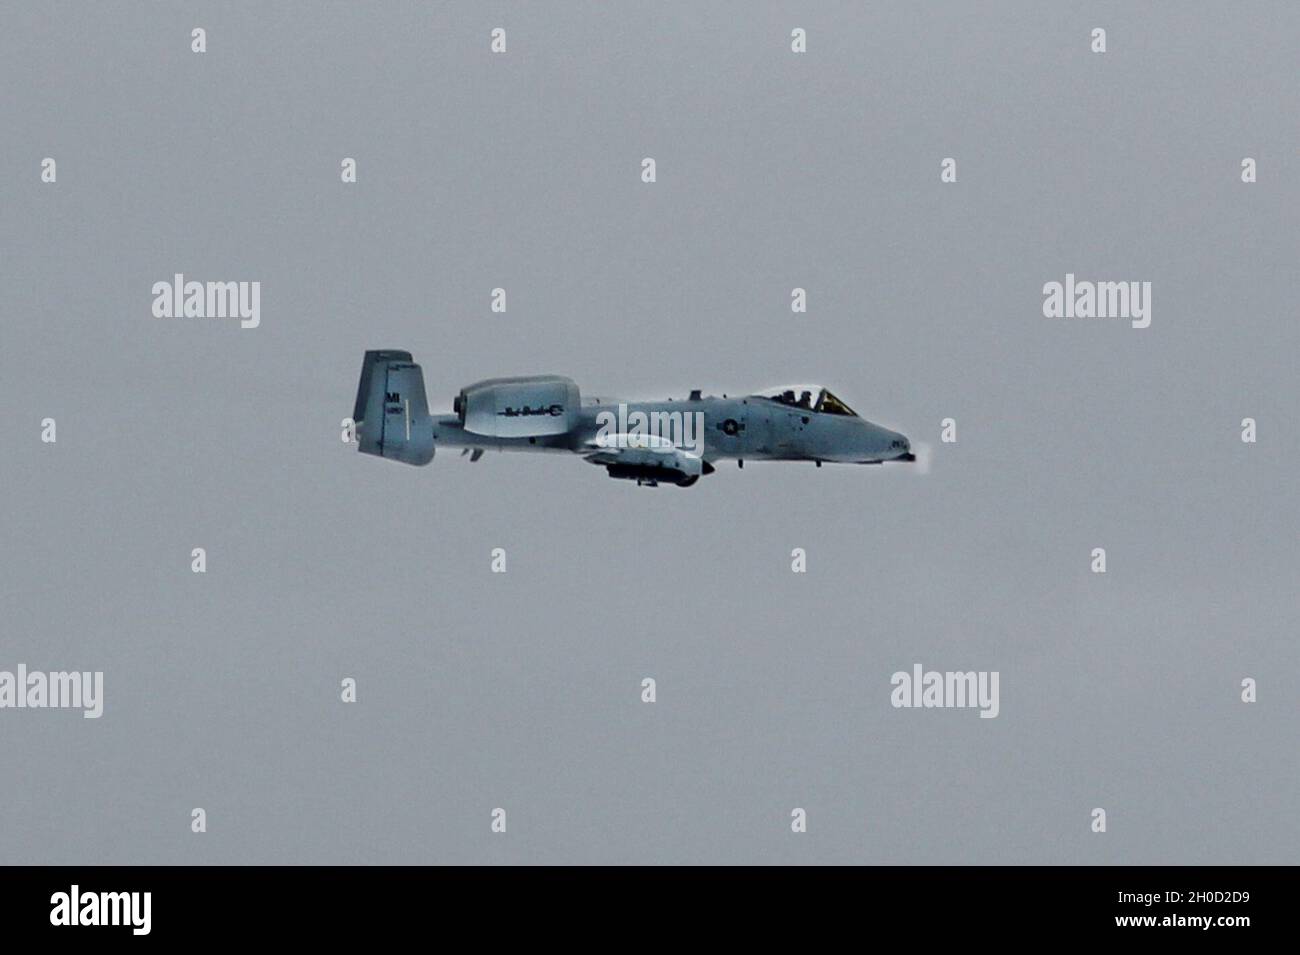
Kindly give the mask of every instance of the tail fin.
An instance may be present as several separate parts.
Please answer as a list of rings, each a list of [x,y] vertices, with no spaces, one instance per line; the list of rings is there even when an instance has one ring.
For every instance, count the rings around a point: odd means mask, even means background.
[[[398,460],[413,465],[426,465],[434,456],[433,429],[425,392],[422,371],[409,352],[396,350],[378,350],[365,352],[353,415],[360,452]]]

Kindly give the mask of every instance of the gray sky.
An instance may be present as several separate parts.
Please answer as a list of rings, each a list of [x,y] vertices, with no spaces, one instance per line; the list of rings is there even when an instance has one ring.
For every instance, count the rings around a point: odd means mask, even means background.
[[[0,31],[3,473],[0,668],[104,670],[105,715],[0,709],[0,861],[29,863],[448,862],[1295,863],[1300,845],[1296,564],[1297,142],[1293,4],[1019,4],[219,4],[193,10],[127,3],[9,7]],[[360,455],[338,440],[366,347],[412,350],[438,409],[469,381],[506,374],[568,373],[591,395],[660,397],[702,387],[735,393],[792,380],[824,381],[861,414],[934,446],[931,470],[729,464],[690,490],[635,488],[573,458],[490,455],[475,465],[449,454],[418,470]],[[1000,715],[890,707],[890,674],[913,667],[1000,672]],[[1152,326],[1043,317],[1043,283],[1079,279],[1152,282]],[[261,281],[261,323],[152,317],[152,284],[180,272],[196,280]],[[957,419],[957,444],[938,443],[942,418]],[[808,314],[790,313],[793,287],[808,289]],[[357,158],[358,183],[340,183],[342,157]],[[508,573],[490,573],[491,548],[507,549]],[[508,313],[488,311],[493,287],[507,289]],[[808,833],[790,832],[791,808],[807,809]],[[792,548],[808,551],[808,573],[790,573]],[[342,678],[357,679],[358,703],[339,701]],[[641,678],[657,680],[658,702],[640,703]],[[191,808],[207,810],[208,832],[190,833]],[[792,28],[807,29],[808,53],[790,52]],[[1090,52],[1091,28],[1107,29],[1107,53]],[[958,182],[940,183],[942,158],[957,159]],[[509,812],[505,836],[488,830],[496,806]],[[1088,571],[1095,546],[1109,555],[1105,576]],[[495,26],[507,29],[507,53],[488,52]],[[1258,419],[1258,443],[1239,440],[1245,416]],[[202,546],[208,573],[190,573],[190,548]],[[40,443],[42,418],[56,418],[58,442]],[[1243,678],[1258,680],[1258,703],[1240,702]],[[1245,156],[1258,160],[1258,183],[1239,180]],[[207,29],[207,53],[189,51],[194,26]],[[644,156],[657,159],[657,183],[639,181]],[[1107,833],[1090,832],[1092,808],[1106,808]],[[57,183],[39,181],[45,156],[57,159]]]

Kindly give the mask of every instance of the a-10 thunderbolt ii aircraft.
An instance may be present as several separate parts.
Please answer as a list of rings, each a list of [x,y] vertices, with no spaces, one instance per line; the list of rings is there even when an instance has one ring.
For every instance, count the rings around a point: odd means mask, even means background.
[[[609,476],[652,486],[665,482],[684,487],[713,472],[718,461],[734,458],[742,468],[745,460],[806,461],[863,464],[917,460],[905,435],[864,420],[826,388],[811,385],[784,387],[742,397],[706,396],[695,390],[685,399],[643,402],[581,401],[578,385],[569,378],[553,375],[490,379],[465,387],[454,400],[452,414],[429,414],[421,368],[405,350],[366,351],[352,418],[360,451],[414,465],[429,464],[437,447],[458,448],[476,462],[486,450],[574,453],[606,469]]]

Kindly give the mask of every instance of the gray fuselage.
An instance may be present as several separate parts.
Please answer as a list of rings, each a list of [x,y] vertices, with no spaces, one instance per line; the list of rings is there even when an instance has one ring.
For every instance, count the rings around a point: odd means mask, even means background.
[[[785,404],[766,397],[752,396],[737,398],[714,397],[646,402],[593,402],[582,407],[575,426],[563,434],[533,437],[492,437],[465,431],[456,415],[432,415],[434,439],[436,445],[509,451],[558,451],[582,453],[604,428],[608,431],[610,418],[622,422],[639,411],[648,418],[658,413],[660,422],[695,413],[703,414],[699,436],[691,429],[687,434],[702,438],[702,455],[709,462],[725,459],[792,460],[871,464],[894,460],[912,460],[909,440],[904,435],[850,414],[833,414]]]

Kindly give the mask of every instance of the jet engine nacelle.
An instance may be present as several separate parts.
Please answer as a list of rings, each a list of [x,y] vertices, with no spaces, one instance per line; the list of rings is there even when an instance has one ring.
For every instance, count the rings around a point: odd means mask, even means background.
[[[490,379],[464,387],[452,406],[465,431],[486,436],[501,437],[525,437],[558,435],[569,431],[577,424],[580,405],[580,393],[576,382],[564,376],[547,375],[539,376]]]

